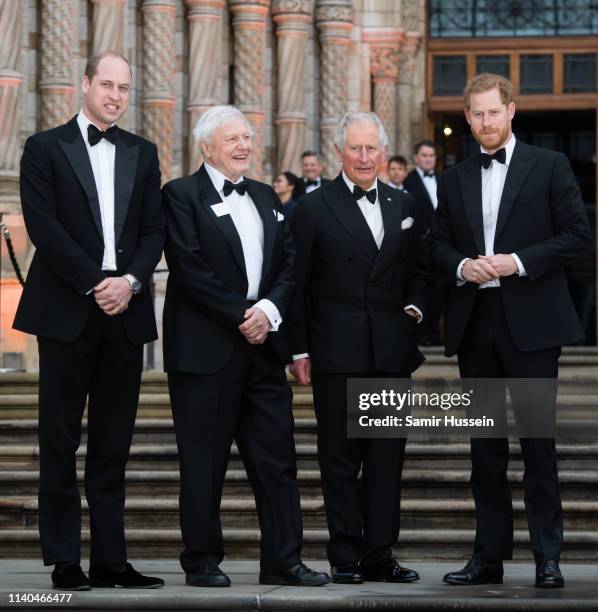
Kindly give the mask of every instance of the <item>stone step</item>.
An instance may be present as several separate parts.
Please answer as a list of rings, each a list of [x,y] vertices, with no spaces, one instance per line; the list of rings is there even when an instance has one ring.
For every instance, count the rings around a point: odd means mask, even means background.
[[[475,535],[473,529],[433,530],[427,529],[402,529],[396,549],[401,559],[422,560],[455,560],[471,552]],[[180,529],[126,529],[128,557],[133,558],[175,558],[180,554],[182,547]],[[30,558],[39,556],[39,536],[36,529],[9,529],[0,531],[0,558]],[[562,562],[596,562],[598,555],[598,532],[590,530],[565,531]],[[260,532],[256,529],[225,529],[223,532],[227,559],[254,559],[259,557]],[[304,529],[302,552],[303,558],[324,559],[328,535],[326,529]],[[514,531],[514,559],[530,562],[532,558],[527,529]],[[89,529],[82,529],[82,556],[88,557]]]

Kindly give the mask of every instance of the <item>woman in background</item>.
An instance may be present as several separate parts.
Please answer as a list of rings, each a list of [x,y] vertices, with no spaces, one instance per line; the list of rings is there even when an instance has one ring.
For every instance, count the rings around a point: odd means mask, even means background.
[[[305,193],[305,188],[302,180],[293,173],[286,171],[277,175],[273,183],[273,187],[283,206],[283,211],[286,217],[291,217],[296,201]]]

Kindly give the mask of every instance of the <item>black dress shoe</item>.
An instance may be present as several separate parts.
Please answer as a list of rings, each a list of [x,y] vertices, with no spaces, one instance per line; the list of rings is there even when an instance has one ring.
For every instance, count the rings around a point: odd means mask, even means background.
[[[559,567],[559,562],[555,560],[547,560],[537,566],[536,571],[535,587],[542,588],[560,588],[564,587],[564,579]]]
[[[90,580],[92,587],[107,588],[119,587],[128,588],[142,588],[147,589],[164,587],[164,582],[161,578],[145,576],[136,571],[130,563],[125,563],[124,571],[120,571],[106,567],[90,567]]]
[[[336,566],[332,566],[331,569],[332,582],[339,584],[360,584],[364,582],[364,577],[358,562],[350,562],[348,563],[340,564]]]
[[[270,573],[260,572],[259,581],[260,584],[274,585],[297,586],[314,587],[326,585],[330,582],[330,577],[325,572],[317,572],[309,568],[302,563],[300,563],[292,567],[281,573]]]
[[[364,581],[390,582],[397,583],[409,583],[419,580],[419,574],[415,571],[400,565],[395,557],[391,556],[386,560],[371,566],[363,568]]]
[[[62,590],[75,591],[87,591],[91,589],[89,578],[84,574],[81,568],[78,564],[70,564],[60,568],[55,568],[51,574],[52,584],[54,588]]]
[[[473,555],[463,569],[455,572],[446,573],[443,580],[446,584],[456,585],[501,584],[503,581],[503,566],[502,561],[486,561],[475,555]]]
[[[186,573],[186,583],[188,586],[207,587],[231,587],[231,582],[228,576],[223,573],[216,562],[209,562],[204,565],[199,567],[198,570],[191,573]]]

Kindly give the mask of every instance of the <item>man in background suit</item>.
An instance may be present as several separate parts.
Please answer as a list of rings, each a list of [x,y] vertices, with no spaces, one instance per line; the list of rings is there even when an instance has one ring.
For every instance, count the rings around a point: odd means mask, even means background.
[[[158,338],[149,281],[163,249],[164,231],[160,195],[160,172],[156,146],[115,126],[128,107],[132,70],[124,57],[108,51],[90,59],[83,78],[83,109],[65,125],[29,137],[21,161],[21,200],[27,232],[36,249],[15,318],[14,328],[37,336],[39,351],[39,442],[40,446],[39,525],[44,565],[56,565],[51,578],[56,589],[83,590],[92,587],[158,587],[164,584],[161,579],[142,576],[127,562],[124,530],[125,468],[133,432],[139,392],[144,344]],[[80,539],[81,513],[75,454],[80,442],[82,416],[89,396],[87,450],[85,464],[85,488],[90,514],[90,581],[80,568]]]
[[[435,170],[437,159],[434,143],[428,140],[423,140],[415,145],[413,159],[416,167],[408,174],[403,184],[404,188],[414,196],[425,226],[430,229],[437,204],[437,174]],[[427,316],[420,327],[419,332],[419,342],[423,345],[438,345],[442,343],[442,336],[440,330],[440,324],[447,288],[446,280],[440,275],[435,272]]]
[[[388,181],[388,185],[402,191],[405,191],[404,181],[407,175],[407,161],[402,155],[394,155],[388,159],[387,167]]]
[[[272,187],[242,176],[249,170],[251,155],[251,133],[248,121],[240,111],[230,106],[216,106],[203,113],[194,132],[205,162],[193,175],[171,181],[163,189],[167,218],[167,239],[165,252],[170,272],[166,292],[164,314],[164,354],[179,454],[181,478],[180,515],[184,549],[180,557],[188,586],[230,587],[230,580],[218,567],[224,556],[220,504],[231,445],[234,438],[254,492],[261,531],[260,584],[307,586],[324,586],[330,578],[307,568],[300,560],[302,529],[293,435],[292,392],[286,380],[285,365],[291,357],[283,322],[294,283],[294,249],[289,228]]]
[[[302,180],[304,184],[306,193],[309,193],[325,184],[329,181],[321,176],[322,168],[318,153],[308,150],[302,153],[301,158],[301,166]]]
[[[438,208],[432,232],[433,260],[449,280],[451,289],[447,305],[446,356],[457,353],[461,378],[494,378],[557,379],[561,346],[578,341],[584,335],[568,292],[564,266],[589,250],[591,235],[577,183],[565,155],[525,144],[513,136],[511,124],[515,111],[512,84],[501,76],[483,73],[472,79],[465,88],[465,115],[481,152],[447,170],[440,179],[438,190]],[[508,438],[488,439],[471,438],[472,477],[471,481],[476,510],[477,529],[473,556],[462,570],[446,574],[444,582],[462,585],[503,582],[503,560],[512,558],[513,534],[513,513],[507,473],[509,453]],[[545,588],[563,587],[564,581],[558,565],[563,535],[562,514],[554,439],[524,436],[520,440],[525,467],[524,484],[527,519],[536,565],[535,586]],[[555,416],[556,388],[549,379],[544,387],[545,402],[534,396],[534,408]],[[510,390],[514,411],[531,408]]]
[[[391,551],[399,532],[401,480],[405,439],[347,439],[347,378],[408,377],[424,360],[417,348],[417,321],[423,316],[428,280],[428,268],[421,227],[414,199],[377,179],[389,143],[383,126],[376,114],[349,112],[342,119],[336,132],[336,151],[343,170],[335,180],[299,200],[291,222],[297,248],[297,283],[289,318],[294,361],[291,369],[299,384],[313,383],[315,408],[318,424],[318,450],[329,533],[328,555],[334,582],[353,584],[368,581],[411,582],[419,579],[417,572],[399,565]],[[362,481],[356,477],[362,468]]]

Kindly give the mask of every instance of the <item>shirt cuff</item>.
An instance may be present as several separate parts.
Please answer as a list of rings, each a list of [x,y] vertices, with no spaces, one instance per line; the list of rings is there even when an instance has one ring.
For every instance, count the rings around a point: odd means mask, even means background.
[[[300,359],[309,358],[309,353],[302,353],[300,354],[294,354],[292,357],[294,362]]]
[[[416,306],[414,304],[410,304],[404,307],[404,311],[406,311],[410,309],[415,310],[418,315],[417,323],[420,324],[423,319],[423,314],[421,310]]]
[[[270,332],[274,332],[278,331],[279,327],[282,322],[282,318],[278,309],[273,302],[265,298],[258,301],[254,306],[262,310],[268,319],[272,327],[271,326]]]
[[[463,267],[467,261],[472,258],[464,258],[459,264],[457,268],[456,274],[457,282],[457,286],[461,286],[467,282],[462,275],[462,271]]]
[[[517,265],[518,269],[518,275],[521,276],[527,276],[526,270],[525,269],[519,257],[516,253],[511,253],[511,255],[515,261]]]

